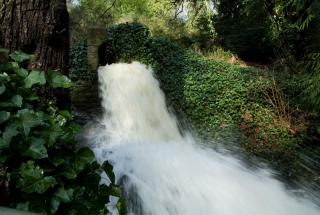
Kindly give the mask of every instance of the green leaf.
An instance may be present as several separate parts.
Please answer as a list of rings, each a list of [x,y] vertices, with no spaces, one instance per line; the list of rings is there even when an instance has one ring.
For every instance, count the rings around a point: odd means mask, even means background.
[[[115,184],[115,175],[113,171],[113,166],[107,161],[105,161],[102,166],[103,170],[105,171],[109,178],[112,184]]]
[[[29,161],[26,163],[22,163],[22,165],[20,167],[20,174],[22,178],[26,180],[29,179],[36,179],[38,180],[42,178],[43,176],[43,171],[39,166],[35,166],[35,162],[33,161]]]
[[[26,89],[27,88],[31,88],[34,84],[38,84],[43,85],[46,83],[46,80],[44,72],[40,71],[32,70],[34,71],[31,71],[27,77],[26,77],[24,81]]]
[[[65,163],[66,161],[66,157],[70,157],[69,156],[68,154],[60,153],[55,156],[51,156],[50,155],[49,160],[55,167],[56,165],[56,167]]]
[[[6,141],[9,145],[11,142],[12,138],[18,135],[19,133],[19,131],[17,129],[17,125],[12,123],[7,126],[6,127],[4,132],[3,133],[2,137],[4,141]]]
[[[64,117],[70,120],[72,119],[72,115],[69,111],[65,110],[63,111],[58,112]]]
[[[60,204],[60,202],[56,197],[52,197],[51,202],[51,208],[50,210],[51,214],[55,214],[59,208]]]
[[[85,165],[93,163],[96,160],[94,154],[90,148],[86,147],[82,148],[77,152],[77,159],[76,159],[78,164],[81,165]]]
[[[72,167],[68,167],[66,170],[61,173],[61,175],[62,175],[68,179],[74,179],[76,178],[78,174]]]
[[[4,93],[6,89],[6,88],[4,84],[0,84],[0,95]]]
[[[21,107],[22,106],[22,102],[23,98],[19,95],[17,95],[13,96],[10,100],[11,102],[14,106],[15,107]]]
[[[0,103],[0,107],[21,107],[22,105],[23,98],[19,95],[16,95],[12,96],[9,100],[9,101],[2,102]]]
[[[120,197],[121,193],[121,190],[119,186],[111,185],[111,187],[109,188],[111,188],[110,192],[112,196]]]
[[[50,71],[49,75],[50,79],[50,83],[51,87],[56,88],[70,88],[72,86],[72,82],[71,81],[67,76],[63,75],[57,71]]]
[[[15,70],[16,74],[21,77],[24,78],[28,76],[28,71],[26,69],[22,68],[19,68]]]
[[[121,199],[117,202],[116,206],[118,210],[119,215],[127,215],[126,204],[125,200]]]
[[[18,119],[19,126],[26,136],[30,133],[31,128],[38,126],[42,124],[43,124],[44,118],[42,113],[40,112],[35,112],[32,110],[26,109],[22,109],[24,110],[19,110],[16,116]]]
[[[72,189],[71,188],[66,190],[64,187],[60,187],[55,193],[54,195],[57,199],[61,201],[61,202],[68,203],[72,201],[73,197],[74,190]]]
[[[12,57],[10,58],[19,63],[20,63],[27,60],[31,60],[33,57],[33,55],[29,55],[20,51],[16,51],[14,52],[8,56]]]
[[[0,53],[9,53],[9,50],[2,48],[0,48]]]
[[[24,153],[23,151],[23,155],[32,157],[32,158],[36,159],[40,159],[48,157],[47,150],[45,146],[45,141],[43,139],[37,138],[33,138],[30,146]]]
[[[9,119],[11,114],[9,113],[11,112],[1,111],[0,112],[0,124],[8,120]]]
[[[51,127],[51,129],[45,132],[45,134],[47,141],[47,145],[49,146],[53,146],[56,142],[57,144],[57,142],[59,138],[60,137],[64,134],[63,129],[57,124],[53,124]]]
[[[9,142],[6,141],[1,138],[0,139],[0,150],[1,150],[5,149],[9,147]]]
[[[72,189],[64,189],[64,187],[60,187],[54,194],[51,200],[51,213],[53,213],[53,214],[57,211],[59,207],[61,202],[68,203],[72,201],[73,200],[73,196],[74,190]]]
[[[62,173],[66,178],[71,179],[72,179],[76,178],[79,173],[86,168],[87,165],[91,164],[95,161],[95,157],[94,154],[89,148],[85,147],[86,148],[81,148],[77,153],[71,162],[68,166]]]
[[[28,161],[27,163],[23,163],[20,167],[19,177],[17,181],[17,187],[21,189],[23,191],[27,193],[38,193],[42,194],[43,193],[51,187],[52,187],[57,183],[55,178],[51,176],[46,176],[45,178],[43,174],[44,172],[39,166],[35,166],[35,162],[33,161]]]
[[[0,75],[0,82],[6,82],[10,81],[10,78],[8,74],[4,72],[1,72]]]
[[[39,100],[39,96],[38,96],[35,94],[32,94],[28,95],[26,98],[25,96],[25,100],[30,101],[38,101]]]
[[[31,193],[35,192],[38,193],[42,194],[43,193],[51,187],[58,183],[57,182],[55,178],[51,176],[47,176],[40,180],[36,181],[35,182],[30,184],[22,189],[24,192]]]

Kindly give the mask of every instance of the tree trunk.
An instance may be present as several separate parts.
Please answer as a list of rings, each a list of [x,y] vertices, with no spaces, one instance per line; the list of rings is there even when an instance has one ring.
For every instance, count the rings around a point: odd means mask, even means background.
[[[20,50],[30,54],[35,54],[36,58],[32,65],[33,68],[38,68],[46,71],[49,69],[58,69],[64,74],[68,75],[69,55],[69,17],[66,5],[66,0],[0,0],[0,46],[8,49],[11,51],[16,50]],[[58,91],[58,103],[68,103],[66,92]]]
[[[69,47],[69,39],[68,24],[69,18],[66,6],[66,0],[2,0],[2,7],[0,15],[0,45],[10,50],[21,50],[27,53],[35,53],[37,57],[36,60],[37,64],[36,67],[46,70],[51,69],[58,69],[67,75],[68,69]]]

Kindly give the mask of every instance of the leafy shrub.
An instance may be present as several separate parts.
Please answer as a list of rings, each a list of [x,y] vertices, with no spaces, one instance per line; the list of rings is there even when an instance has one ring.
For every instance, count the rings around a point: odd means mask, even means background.
[[[73,81],[82,80],[91,80],[92,78],[90,74],[90,69],[88,64],[87,55],[87,46],[86,41],[83,40],[76,42],[71,46],[70,51],[70,57],[71,61],[70,68],[70,77]]]
[[[171,106],[180,114],[184,113],[195,129],[203,135],[220,135],[231,129],[241,130],[247,137],[248,148],[257,153],[268,153],[271,151],[285,152],[289,148],[295,148],[297,140],[290,130],[276,121],[277,115],[271,104],[269,104],[265,98],[265,92],[269,90],[271,86],[270,78],[262,71],[251,68],[244,68],[237,65],[232,65],[221,61],[209,60],[202,56],[194,52],[184,49],[167,39],[156,37],[145,37],[141,39],[139,49],[129,50],[130,45],[124,40],[111,39],[109,34],[107,41],[112,41],[112,43],[107,44],[118,58],[118,61],[124,61],[129,62],[133,60],[137,60],[152,66],[156,74],[167,97],[168,103]],[[113,31],[119,34],[113,34],[114,39],[122,36],[125,31],[123,24],[119,31]],[[138,44],[136,43],[131,46],[135,48]],[[117,25],[111,29],[117,29]]]
[[[46,214],[107,214],[108,210],[104,207],[109,201],[109,195],[119,196],[119,189],[115,184],[112,166],[106,162],[102,167],[98,164],[93,153],[89,148],[76,146],[75,135],[80,128],[72,122],[72,116],[68,111],[58,110],[53,102],[46,101],[46,93],[49,88],[69,88],[73,85],[68,78],[56,71],[45,72],[38,70],[29,70],[24,67],[31,56],[20,52],[15,52],[10,55],[11,61],[0,64],[0,184],[1,193],[0,204],[16,208]],[[99,184],[103,171],[107,174],[111,181],[109,185]],[[7,51],[1,49],[2,53]]]

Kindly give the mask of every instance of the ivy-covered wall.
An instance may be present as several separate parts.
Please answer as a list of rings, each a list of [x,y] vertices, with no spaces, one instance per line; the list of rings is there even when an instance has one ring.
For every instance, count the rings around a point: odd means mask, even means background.
[[[271,89],[271,79],[265,72],[252,68],[246,68],[220,61],[209,60],[198,54],[183,48],[165,38],[151,37],[147,28],[137,22],[118,25],[108,29],[104,46],[107,52],[106,61],[110,61],[110,55],[113,62],[130,62],[136,60],[152,66],[170,105],[178,112],[183,111],[187,118],[198,132],[211,136],[215,136],[231,129],[241,131],[248,139],[247,146],[256,153],[267,154],[271,151],[281,156],[295,148],[298,137],[294,135],[290,129],[282,125],[277,119],[277,115],[272,106],[265,100],[265,93]]]
[[[90,68],[88,63],[87,44],[85,40],[81,40],[72,44],[70,51],[70,60],[71,58],[70,66],[70,70],[69,74],[70,78],[74,81],[83,80],[91,80],[92,74],[90,74]]]

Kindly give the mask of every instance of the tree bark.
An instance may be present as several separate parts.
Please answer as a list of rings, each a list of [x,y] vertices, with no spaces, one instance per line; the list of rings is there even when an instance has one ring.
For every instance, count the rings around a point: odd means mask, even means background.
[[[29,66],[33,68],[38,68],[46,71],[50,69],[57,69],[67,76],[68,72],[69,58],[69,16],[66,4],[66,0],[0,0],[0,46],[9,49],[10,51],[19,50],[29,54],[35,54],[37,59]],[[58,89],[49,94],[55,94],[59,107],[64,108],[69,105],[69,95],[67,90]]]
[[[27,53],[32,53],[36,55],[35,67],[45,70],[52,69],[58,69],[65,74],[68,74],[69,52],[69,33],[68,29],[69,17],[66,5],[66,0],[0,0],[2,8],[0,10],[0,46],[9,49],[10,51],[17,50],[21,50]]]

